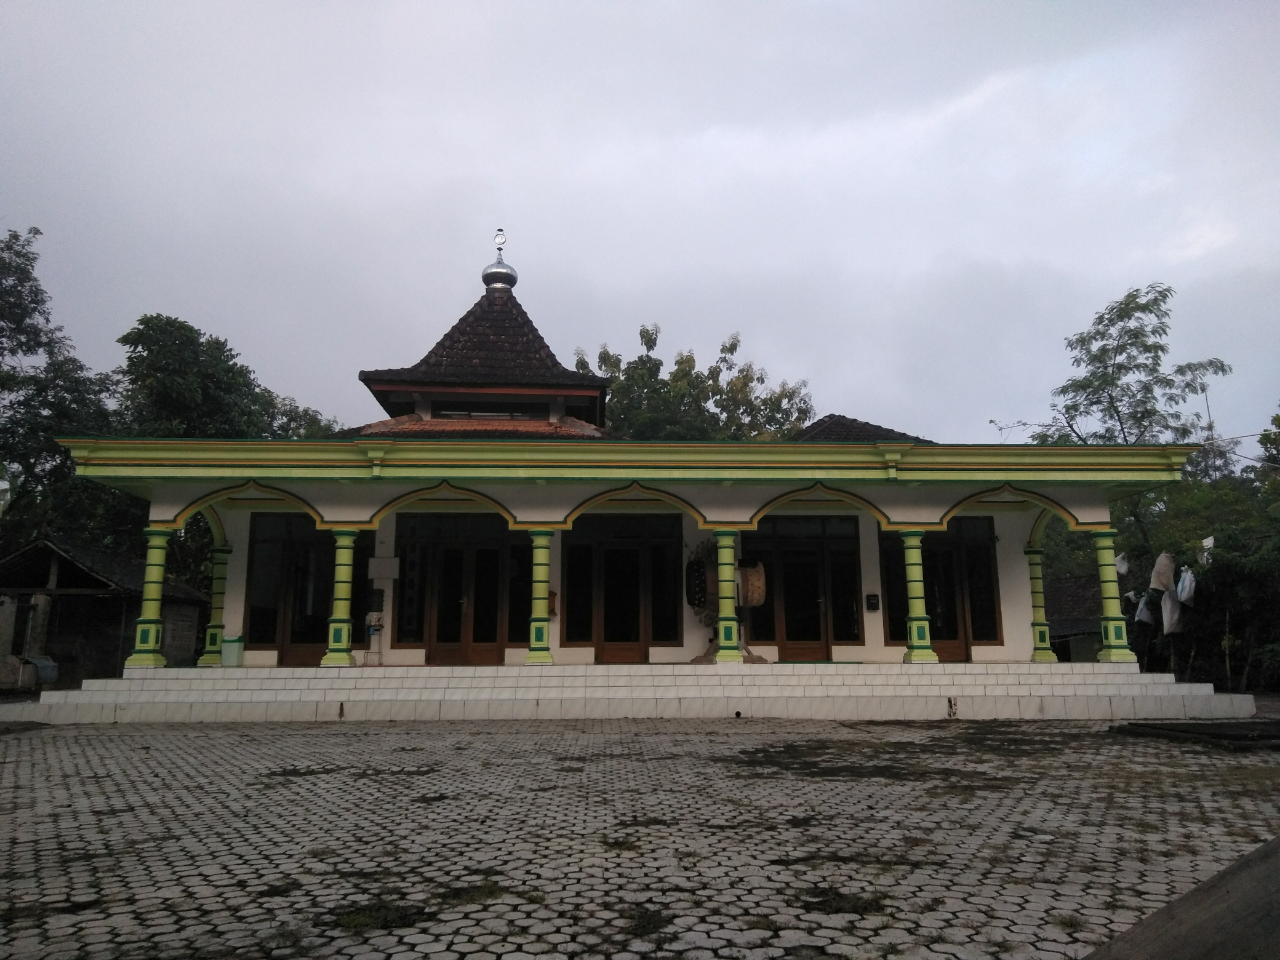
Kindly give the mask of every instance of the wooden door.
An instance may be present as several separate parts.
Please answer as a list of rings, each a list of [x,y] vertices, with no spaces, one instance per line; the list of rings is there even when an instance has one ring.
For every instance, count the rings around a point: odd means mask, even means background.
[[[431,563],[431,588],[428,592],[426,621],[429,626],[428,647],[428,662],[434,664],[459,665],[496,665],[502,662],[504,646],[500,643],[499,626],[503,619],[503,550],[498,546],[454,542],[437,545]]]

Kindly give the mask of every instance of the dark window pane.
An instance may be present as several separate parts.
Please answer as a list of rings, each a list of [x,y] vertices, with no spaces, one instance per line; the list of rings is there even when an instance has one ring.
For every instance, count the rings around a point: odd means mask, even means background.
[[[369,560],[373,557],[375,549],[375,531],[367,530],[358,533],[354,543],[354,553],[351,612],[353,644],[368,644],[369,634],[365,622],[366,615],[370,612],[372,585],[368,577]]]
[[[842,538],[858,538],[858,521],[856,517],[828,517],[825,522],[825,532],[827,537]]]
[[[784,551],[783,556],[782,582],[785,638],[789,643],[822,641],[821,566],[818,553],[814,551]]]
[[[857,556],[853,551],[831,551],[830,556],[830,598],[833,642],[856,642],[859,638],[859,593],[860,589]]]
[[[588,545],[566,545],[564,596],[565,636],[566,642],[591,642],[593,638],[594,600],[593,569],[593,548]]]
[[[508,644],[527,645],[529,641],[529,621],[532,611],[531,597],[532,581],[532,545],[511,545],[508,587]]]
[[[328,638],[328,619],[332,611],[331,607],[335,544],[331,533],[312,529],[307,540],[295,540],[291,546],[291,605],[290,642],[294,644],[313,644],[326,643]]]
[[[440,550],[438,557],[437,582],[437,607],[435,641],[439,643],[460,643],[462,638],[465,572],[464,567],[464,550],[456,548]]]
[[[605,549],[603,556],[602,580],[603,628],[603,640],[610,643],[625,642],[640,642],[640,553],[634,549]]]
[[[245,643],[256,644],[275,644],[277,639],[278,608],[283,547],[280,541],[258,541],[257,537],[262,528],[258,517],[253,517],[247,590],[248,626]]]
[[[936,547],[922,549],[924,587],[926,603],[926,612],[930,618],[930,635],[933,640],[956,640],[960,638],[956,600],[957,574],[956,556],[950,548]]]
[[[763,565],[766,589],[764,603],[759,606],[749,609],[749,641],[757,643],[776,643],[775,598],[776,588],[774,567],[771,554],[763,553],[755,554],[744,552],[744,559],[751,561],[758,561]]]
[[[496,643],[498,638],[498,627],[500,584],[500,551],[495,548],[476,549],[474,562],[472,643]]]
[[[423,643],[423,623],[425,604],[427,546],[419,541],[406,544],[401,543],[398,548],[401,558],[401,575],[397,585],[398,607],[396,626],[396,638],[399,643]]]
[[[975,641],[995,641],[999,638],[997,621],[998,615],[994,547],[987,543],[971,543],[965,545],[965,563],[970,621],[972,632],[971,639]]]
[[[651,596],[651,641],[657,643],[678,642],[681,596],[682,588],[679,564],[679,548],[671,545],[656,545],[650,548],[651,565],[650,572]]]
[[[779,537],[802,538],[820,538],[823,534],[823,520],[819,517],[778,517],[775,521],[775,536]]]
[[[888,640],[892,642],[906,642],[908,608],[906,584],[904,549],[901,537],[895,533],[890,532],[880,535],[881,580],[882,598],[888,630]]]

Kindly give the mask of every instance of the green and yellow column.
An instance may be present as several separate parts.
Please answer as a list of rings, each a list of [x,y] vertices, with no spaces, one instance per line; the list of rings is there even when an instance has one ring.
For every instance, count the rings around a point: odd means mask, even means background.
[[[173,530],[149,527],[145,531],[147,543],[143,590],[140,615],[136,621],[135,644],[132,655],[125,661],[125,667],[163,667],[167,664],[160,651],[162,627],[161,610],[167,546]]]
[[[532,542],[532,578],[529,647],[525,660],[525,664],[549,664],[553,662],[549,646],[549,608],[548,604],[550,572],[550,546],[553,530],[534,530],[529,532]]]
[[[328,621],[329,635],[328,649],[321,661],[322,666],[355,666],[355,660],[352,651],[352,625],[350,617],[354,554],[354,544],[358,531],[354,529],[334,529],[333,533],[336,542],[335,551],[332,614]]]
[[[1028,559],[1033,619],[1031,624],[1033,635],[1033,649],[1032,662],[1057,662],[1058,658],[1051,649],[1049,639],[1049,625],[1045,617],[1042,563],[1044,550],[1038,548],[1028,547],[1023,551]]]
[[[1128,646],[1126,622],[1121,609],[1118,579],[1115,562],[1114,542],[1116,530],[1095,531],[1093,537],[1099,572],[1102,603],[1101,627],[1103,646],[1098,655],[1098,662],[1136,662],[1136,656]]]
[[[931,645],[929,618],[926,611],[921,544],[924,535],[922,531],[901,531],[903,540],[908,608],[907,625],[907,648],[903,657],[903,663],[938,663],[938,658]]]
[[[735,542],[737,534],[732,530],[715,530],[714,535],[716,540],[717,558],[718,605],[716,662],[743,662],[743,657],[739,643],[739,624],[736,612],[737,603]]]
[[[211,600],[210,621],[206,629],[203,655],[199,658],[197,665],[203,667],[216,667],[222,664],[221,655],[224,632],[223,614],[224,606],[227,562],[232,549],[227,546],[217,546],[212,549],[211,567]]]

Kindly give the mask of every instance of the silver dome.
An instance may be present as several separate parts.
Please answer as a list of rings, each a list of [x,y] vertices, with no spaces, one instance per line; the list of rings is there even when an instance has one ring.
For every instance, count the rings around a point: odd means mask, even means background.
[[[503,261],[501,249],[499,250],[496,261],[482,270],[482,281],[486,287],[503,287],[510,288],[516,285],[518,278],[516,270]]]

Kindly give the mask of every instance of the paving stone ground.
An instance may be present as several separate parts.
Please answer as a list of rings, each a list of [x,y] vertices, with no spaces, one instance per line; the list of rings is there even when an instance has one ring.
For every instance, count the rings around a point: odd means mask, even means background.
[[[855,724],[746,719],[707,721],[502,722],[52,727],[0,736],[0,958],[285,958],[317,956],[451,960],[734,958],[1077,958],[1268,839],[1280,828],[1280,756],[1117,736],[1098,723]]]

